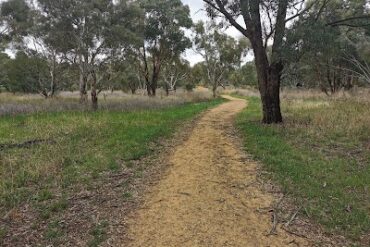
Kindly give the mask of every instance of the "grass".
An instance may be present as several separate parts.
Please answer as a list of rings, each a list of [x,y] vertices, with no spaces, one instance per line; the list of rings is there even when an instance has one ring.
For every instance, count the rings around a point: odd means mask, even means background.
[[[96,247],[100,246],[100,244],[106,240],[107,236],[106,229],[108,226],[108,222],[104,221],[103,221],[101,222],[100,222],[89,232],[92,237],[92,239],[88,242],[88,246],[91,247]]]
[[[261,107],[260,100],[255,97],[249,97],[249,106],[238,118],[238,125],[245,139],[245,145],[248,151],[258,160],[262,162],[264,167],[281,186],[283,191],[298,199],[306,209],[309,216],[324,226],[328,232],[342,234],[352,240],[359,241],[361,237],[370,234],[370,103],[351,99],[330,99],[326,98],[284,99],[283,108],[285,115],[285,124],[276,126],[268,126],[260,124],[261,114]]]
[[[222,99],[198,103],[187,103],[180,106],[168,107],[164,109],[134,111],[123,113],[119,111],[79,112],[56,112],[9,116],[3,116],[0,120],[0,144],[6,145],[0,148],[0,212],[3,213],[12,208],[23,203],[31,202],[38,205],[50,200],[63,193],[65,189],[73,187],[78,191],[78,186],[87,187],[92,180],[97,179],[102,172],[109,171],[113,172],[126,165],[130,167],[130,161],[139,159],[152,151],[151,144],[156,142],[161,138],[169,137],[179,125],[206,109],[222,102]],[[12,146],[8,144],[24,143],[31,140],[40,140],[44,141],[28,146],[22,147]],[[57,205],[55,209],[48,207],[43,209],[47,217],[48,212],[58,211],[59,208],[63,208],[65,203],[61,202],[61,207]],[[137,171],[138,178],[141,171]]]
[[[166,97],[162,90],[158,90],[158,97],[148,97],[139,92],[134,95],[125,93],[118,91],[112,93],[110,92],[102,92],[99,96],[99,109],[102,111],[116,111],[127,112],[135,110],[163,109],[172,106],[180,106],[188,103],[201,102],[206,101],[212,98],[211,92],[197,89],[192,92],[186,92],[182,90],[178,90],[176,93]],[[91,110],[91,104],[80,104],[78,91],[70,93],[66,92],[60,92],[55,98],[51,98],[46,100],[39,95],[27,94],[18,94],[0,93],[0,116],[16,115],[23,114],[31,114],[49,112],[60,112],[73,111],[78,112],[85,111],[87,112]]]
[[[45,236],[46,240],[50,241],[56,244],[58,244],[58,240],[64,235],[63,231],[62,226],[59,221],[53,221],[55,222],[51,222],[47,227]]]

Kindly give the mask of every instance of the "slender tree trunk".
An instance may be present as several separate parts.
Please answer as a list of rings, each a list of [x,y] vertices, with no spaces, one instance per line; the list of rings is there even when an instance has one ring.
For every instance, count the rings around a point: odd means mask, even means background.
[[[55,73],[53,72],[51,73],[51,77],[50,92],[50,97],[54,97],[56,88],[55,77]]]
[[[97,81],[96,74],[94,71],[92,74],[91,92],[92,108],[94,111],[98,110],[98,104],[97,87]]]
[[[95,87],[92,87],[91,95],[92,99],[91,97],[92,101],[92,108],[94,111],[98,110],[98,101],[97,92]]]
[[[212,89],[213,97],[214,98],[218,97],[217,96],[217,83],[213,83]]]
[[[49,95],[46,89],[44,89],[39,92],[41,96],[42,95],[45,99],[48,99]]]
[[[170,91],[168,83],[166,81],[165,86],[166,95],[168,98],[169,94],[169,89]]]
[[[151,85],[151,96],[156,96],[157,85],[157,81],[154,82],[154,80]]]
[[[53,98],[55,96],[56,86],[54,82],[51,86],[50,97]]]
[[[80,75],[79,87],[80,95],[80,103],[86,103],[87,101],[87,77],[81,70]]]
[[[154,60],[153,65],[153,71],[151,83],[150,85],[151,89],[151,96],[156,96],[156,92],[158,85],[159,75],[161,67],[161,65],[157,57],[157,59]]]
[[[56,60],[55,53],[53,53],[52,62],[50,69],[51,82],[50,83],[50,91],[49,95],[50,97],[54,97],[56,89]]]

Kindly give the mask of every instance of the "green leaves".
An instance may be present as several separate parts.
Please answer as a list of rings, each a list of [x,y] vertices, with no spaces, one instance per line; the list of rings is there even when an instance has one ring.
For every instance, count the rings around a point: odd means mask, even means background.
[[[10,0],[3,2],[0,6],[0,42],[3,49],[7,42],[14,41],[19,41],[20,37],[27,34],[27,31],[30,26],[32,26],[32,20],[30,17],[30,9],[24,0]]]
[[[150,52],[158,54],[163,54],[163,57],[169,56],[175,54],[179,54],[185,51],[185,49],[191,46],[190,40],[185,35],[184,29],[189,29],[192,25],[192,21],[190,17],[190,12],[189,7],[184,5],[180,0],[142,0],[140,3],[145,12],[145,23],[144,36]]]

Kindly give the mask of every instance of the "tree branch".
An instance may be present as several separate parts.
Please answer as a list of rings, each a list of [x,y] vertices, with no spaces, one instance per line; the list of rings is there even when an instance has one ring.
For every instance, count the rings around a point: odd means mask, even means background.
[[[294,15],[290,17],[285,20],[286,23],[302,15],[314,7],[317,3],[315,0],[311,5],[307,6],[306,8]]]
[[[326,26],[334,26],[345,25],[349,25],[351,24],[347,24],[344,22],[350,21],[363,19],[367,19],[370,20],[370,15],[362,15],[364,16],[359,16],[351,17],[339,20],[332,22],[326,24]]]
[[[249,37],[249,34],[246,29],[241,26],[227,10],[226,10],[224,6],[220,0],[216,0],[217,5],[215,4],[210,0],[202,0],[210,6],[224,15],[225,17],[230,23],[233,26],[244,35],[244,36]]]

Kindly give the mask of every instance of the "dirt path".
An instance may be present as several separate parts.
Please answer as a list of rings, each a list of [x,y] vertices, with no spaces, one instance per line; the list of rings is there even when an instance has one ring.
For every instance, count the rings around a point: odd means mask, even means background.
[[[233,121],[236,114],[246,107],[246,101],[228,97],[231,101],[223,104],[205,114],[194,127],[189,139],[179,146],[170,158],[170,167],[160,182],[149,193],[142,208],[138,210],[129,222],[129,236],[132,241],[129,246],[145,247],[198,246],[244,246],[309,246],[305,241],[278,229],[278,235],[267,236],[272,226],[270,213],[261,213],[258,209],[271,207],[276,198],[262,191],[256,183],[256,177],[257,165],[248,159],[230,134],[233,130]]]

